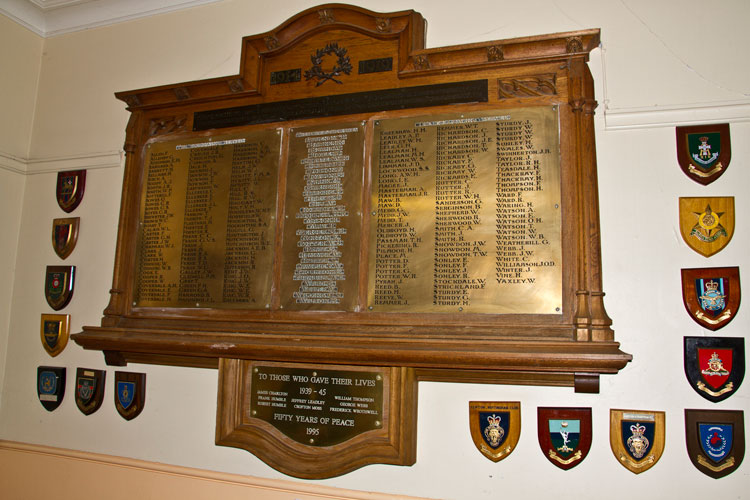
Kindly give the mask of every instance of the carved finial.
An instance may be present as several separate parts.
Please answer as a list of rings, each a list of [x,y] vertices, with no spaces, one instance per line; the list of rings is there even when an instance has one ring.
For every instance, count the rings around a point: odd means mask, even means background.
[[[430,68],[429,60],[427,55],[419,55],[414,57],[414,65],[415,69],[420,70],[425,70]]]
[[[494,46],[487,47],[487,60],[491,62],[500,61],[504,60],[504,55],[503,51],[502,46],[496,45]]]
[[[321,24],[330,24],[335,22],[335,17],[334,19],[333,11],[329,9],[323,9],[319,11],[318,12]]]
[[[572,53],[583,52],[583,45],[581,37],[571,37],[566,40],[566,49],[567,53]]]
[[[229,88],[232,93],[236,93],[244,91],[244,85],[242,79],[234,79],[228,81]]]
[[[264,38],[264,40],[265,44],[268,50],[273,50],[279,47],[280,44],[277,38],[273,35],[269,35]]]
[[[376,28],[378,32],[382,33],[386,33],[391,32],[391,18],[376,18]]]
[[[174,92],[178,100],[185,100],[190,98],[190,94],[188,89],[185,87],[178,87],[174,89]]]

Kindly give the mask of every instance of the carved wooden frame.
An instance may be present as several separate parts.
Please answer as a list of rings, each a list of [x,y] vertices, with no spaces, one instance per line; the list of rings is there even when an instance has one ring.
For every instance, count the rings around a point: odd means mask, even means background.
[[[237,75],[117,93],[117,98],[127,103],[131,113],[125,140],[126,162],[112,290],[100,326],[86,326],[71,338],[86,349],[102,350],[109,365],[137,362],[218,368],[220,358],[351,365],[409,367],[419,380],[574,386],[577,391],[597,392],[600,374],[616,374],[632,357],[620,350],[603,303],[596,162],[593,115],[596,105],[592,76],[587,66],[589,52],[599,45],[598,29],[425,49],[424,20],[418,12],[375,13],[358,7],[331,4],[303,11],[272,31],[243,38],[240,71]],[[195,112],[295,99],[462,81],[488,80],[488,102],[465,105],[472,109],[559,105],[563,212],[563,312],[559,315],[463,315],[458,313],[394,315],[351,313],[165,309],[133,307],[132,300],[137,230],[144,159],[143,146],[150,137],[191,133]],[[369,79],[352,71],[343,84],[316,85],[315,79],[290,85],[269,85],[270,70],[289,68],[282,63],[292,57],[309,57],[309,49],[299,50],[308,41],[328,38],[348,43],[360,59],[391,56],[394,70]],[[282,122],[284,127],[324,123],[329,117]],[[419,109],[420,113],[436,113],[456,108],[442,106]],[[371,118],[372,114],[351,115],[351,120]],[[404,116],[396,111],[379,116]],[[388,54],[373,52],[387,48]]]

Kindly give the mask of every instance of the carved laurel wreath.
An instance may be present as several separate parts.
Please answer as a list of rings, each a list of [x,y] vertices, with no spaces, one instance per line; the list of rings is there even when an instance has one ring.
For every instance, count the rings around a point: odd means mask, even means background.
[[[311,55],[311,60],[313,64],[312,68],[305,72],[305,76],[306,80],[317,79],[317,87],[330,80],[341,85],[343,83],[335,77],[345,74],[349,75],[353,69],[346,48],[339,47],[337,43],[333,42],[328,44],[323,48],[317,50],[315,54]],[[323,71],[322,66],[323,58],[328,55],[336,55],[338,59],[331,72],[327,73]]]

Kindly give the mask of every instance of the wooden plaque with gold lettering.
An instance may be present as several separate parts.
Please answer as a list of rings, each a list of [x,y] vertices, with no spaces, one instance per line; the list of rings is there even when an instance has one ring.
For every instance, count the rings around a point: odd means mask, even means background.
[[[219,367],[223,381],[216,440],[247,448],[235,440],[264,430],[267,463],[284,462],[273,450],[280,441],[290,448],[327,448],[300,442],[301,428],[264,414],[258,399],[259,417],[245,414],[246,391],[262,382],[245,377],[248,362],[316,371],[386,373],[406,369],[410,381],[426,380],[574,386],[577,391],[598,392],[600,374],[616,374],[632,357],[620,350],[603,303],[594,129],[594,88],[586,60],[600,42],[597,29],[428,49],[424,47],[424,18],[417,12],[377,13],[353,6],[330,4],[304,11],[269,32],[243,38],[239,75],[116,93],[131,112],[125,147],[127,158],[111,297],[100,326],[87,326],[72,338],[84,348],[102,350],[109,365],[133,362]],[[405,445],[377,453],[387,463],[411,463],[415,441],[397,436],[412,433],[415,410],[398,427],[383,424],[398,420],[382,398],[378,429],[362,418],[352,425],[358,432],[327,442],[334,447],[367,442],[369,436]],[[402,407],[415,408],[415,389],[389,384],[370,397],[400,394]],[[345,469],[311,470],[302,465],[283,470],[306,477],[324,477]],[[335,418],[323,410],[316,418]]]

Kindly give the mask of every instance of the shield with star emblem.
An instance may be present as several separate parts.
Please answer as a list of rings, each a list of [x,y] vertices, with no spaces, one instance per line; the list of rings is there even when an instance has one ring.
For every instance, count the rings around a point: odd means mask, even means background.
[[[592,436],[591,408],[556,408],[538,407],[538,438],[542,451],[551,463],[564,470],[571,469],[580,463],[586,456],[590,448]]]
[[[728,398],[736,392],[743,380],[745,371],[744,337],[684,337],[684,365],[685,373],[691,386],[700,395],[706,399],[715,403]]]
[[[744,457],[745,448],[744,427],[744,412],[740,410],[711,410],[685,409],[685,427],[687,447],[690,460],[699,471],[715,479],[723,477],[735,471],[740,465]]]
[[[705,268],[683,269],[681,271],[683,294],[683,302],[690,317],[703,327],[715,331],[725,326],[736,316],[740,303],[740,279],[738,267],[726,267],[722,268]]]
[[[676,127],[677,155],[678,162],[684,173],[694,181],[704,185],[709,184],[720,177],[728,168],[731,157],[731,148],[729,124],[716,124]]]
[[[610,442],[611,448],[619,463],[635,474],[643,472],[654,466],[662,455],[665,444],[665,413],[661,411],[619,410],[611,409],[610,414]]]
[[[520,417],[520,402],[483,402],[473,401],[469,403],[470,431],[473,442],[479,451],[488,459],[497,462],[507,457],[515,448],[519,440],[521,424]]]
[[[694,250],[703,256],[708,257],[722,250],[730,241],[733,235],[735,222],[734,197],[679,197],[680,231],[684,241]]]

